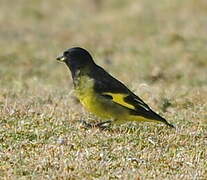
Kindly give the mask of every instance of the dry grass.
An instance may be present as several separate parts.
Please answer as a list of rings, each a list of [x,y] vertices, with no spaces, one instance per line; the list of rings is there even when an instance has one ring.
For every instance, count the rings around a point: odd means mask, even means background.
[[[205,0],[192,0],[156,1],[148,0],[132,1],[72,0],[68,1],[64,0],[58,1],[22,0],[10,1],[2,0],[0,8],[0,138],[0,179],[7,179],[166,179],[207,179],[207,70],[207,45],[206,27],[207,4]],[[90,50],[98,63],[125,83],[155,109],[162,113],[170,122],[176,125],[176,130],[169,129],[163,125],[146,123],[138,124],[125,124],[121,126],[114,126],[109,130],[101,131],[97,129],[84,129],[77,120],[84,119],[90,122],[99,120],[85,112],[73,97],[71,78],[66,67],[56,62],[55,57],[65,49],[73,46],[81,46]]]

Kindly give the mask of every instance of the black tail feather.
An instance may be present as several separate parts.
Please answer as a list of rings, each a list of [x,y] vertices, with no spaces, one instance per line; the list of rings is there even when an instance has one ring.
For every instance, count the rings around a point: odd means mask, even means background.
[[[172,128],[175,128],[175,126],[171,124],[165,119],[158,114],[154,112],[153,111],[154,115],[154,119],[155,119],[166,124],[167,125]]]

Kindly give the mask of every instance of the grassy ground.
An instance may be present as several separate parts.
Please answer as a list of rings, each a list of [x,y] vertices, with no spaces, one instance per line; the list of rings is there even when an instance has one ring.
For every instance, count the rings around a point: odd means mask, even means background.
[[[165,1],[141,0],[136,2],[132,0],[125,1],[95,0],[63,0],[59,1],[55,0],[46,1],[36,0],[19,0],[13,1],[1,0],[0,13],[0,131],[0,179],[143,179],[207,179],[207,45],[207,20],[207,0],[181,0]],[[101,121],[83,110],[79,103],[73,97],[71,77],[66,67],[56,62],[54,58],[65,49],[74,46],[84,47],[92,53],[98,63],[129,86],[136,93],[177,127],[175,131],[161,124],[143,123],[137,124],[130,123],[119,126],[113,126],[110,130],[104,131],[96,129],[84,129],[78,121],[83,118],[88,122]]]

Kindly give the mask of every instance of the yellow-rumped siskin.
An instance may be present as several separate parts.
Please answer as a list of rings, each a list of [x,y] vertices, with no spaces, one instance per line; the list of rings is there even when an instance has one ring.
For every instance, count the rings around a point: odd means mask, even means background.
[[[59,61],[65,62],[69,68],[71,72],[75,91],[76,96],[80,101],[83,106],[91,112],[100,117],[104,119],[111,120],[106,122],[117,123],[123,123],[132,121],[141,122],[139,121],[157,122],[161,122],[171,127],[175,127],[169,123],[162,117],[153,111],[145,102],[132,92],[121,82],[113,77],[108,73],[100,66],[96,65],[92,57],[89,52],[82,48],[78,47],[74,47],[64,51],[63,55],[57,58],[58,62]],[[105,122],[99,123],[98,125],[102,126]]]

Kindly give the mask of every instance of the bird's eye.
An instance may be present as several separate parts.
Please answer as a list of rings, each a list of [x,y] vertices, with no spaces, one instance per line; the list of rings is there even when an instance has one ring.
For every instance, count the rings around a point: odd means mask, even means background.
[[[68,56],[69,52],[67,51],[66,50],[63,54],[64,56]]]

